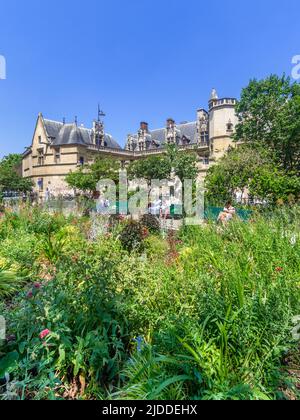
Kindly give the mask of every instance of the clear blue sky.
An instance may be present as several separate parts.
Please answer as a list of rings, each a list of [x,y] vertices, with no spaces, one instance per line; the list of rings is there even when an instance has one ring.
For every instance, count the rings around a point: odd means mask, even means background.
[[[220,96],[239,96],[240,91],[252,77],[262,78],[272,73],[291,73],[291,57],[300,53],[300,0],[288,0],[284,2],[276,0],[218,0],[207,2],[196,0],[72,0],[26,0],[0,0],[0,54],[7,58],[7,81],[0,80],[0,156],[13,152],[22,152],[25,146],[30,145],[38,111],[48,118],[60,120],[64,117],[71,122],[77,114],[80,123],[90,126],[97,113],[97,105],[99,101],[106,112],[106,129],[124,146],[127,132],[135,132],[141,120],[147,120],[152,128],[163,127],[166,117],[173,117],[177,121],[194,120],[196,108],[205,107],[212,87],[216,87]]]

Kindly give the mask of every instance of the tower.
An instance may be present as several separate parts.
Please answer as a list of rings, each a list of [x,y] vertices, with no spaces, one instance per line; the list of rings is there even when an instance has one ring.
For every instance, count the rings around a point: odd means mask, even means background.
[[[235,110],[237,102],[236,98],[223,98],[219,99],[217,92],[214,88],[209,101],[209,140],[211,148],[212,157],[217,160],[221,158],[233,144],[233,140],[232,137],[234,133],[235,127],[237,125],[238,121]]]
[[[202,146],[206,146],[209,145],[209,116],[208,112],[203,109],[199,109],[197,112],[197,140],[198,144]]]
[[[98,106],[98,117],[97,121],[94,121],[93,132],[94,144],[100,149],[101,147],[105,147],[105,138],[104,123],[103,118],[105,117],[105,113],[101,110],[99,104]]]
[[[141,122],[140,124],[140,128],[138,132],[138,146],[140,151],[144,151],[148,149],[149,147],[150,142],[149,141],[149,127],[147,122]]]

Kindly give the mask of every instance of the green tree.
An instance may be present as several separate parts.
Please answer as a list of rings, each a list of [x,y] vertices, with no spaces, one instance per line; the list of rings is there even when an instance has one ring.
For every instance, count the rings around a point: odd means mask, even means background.
[[[66,180],[70,187],[81,191],[91,193],[96,191],[96,187],[98,182],[102,179],[110,179],[118,183],[119,177],[120,163],[115,159],[108,157],[98,157],[92,165],[86,165],[82,167],[78,170],[67,175]]]
[[[220,162],[209,170],[206,180],[207,199],[212,204],[220,204],[229,199],[232,199],[236,190],[249,190],[250,195],[259,199],[266,200],[271,204],[275,203],[279,200],[286,202],[292,198],[296,200],[300,194],[300,181],[296,174],[290,173],[288,174],[277,166],[273,159],[272,154],[257,148],[253,148],[248,145],[244,145],[229,151],[227,155],[222,158]]]
[[[150,184],[151,180],[156,179],[162,180],[170,178],[173,172],[183,182],[185,178],[195,180],[198,174],[197,159],[196,153],[183,153],[179,151],[177,146],[173,145],[169,145],[162,156],[151,156],[147,158],[133,162],[129,167],[129,175],[131,179],[143,178]]]
[[[32,189],[33,185],[32,181],[30,179],[22,177],[22,155],[16,154],[10,154],[2,159],[0,162],[0,192],[6,192],[10,191],[21,192],[28,192]]]
[[[164,156],[151,156],[144,159],[138,160],[130,164],[128,168],[128,175],[131,180],[136,179],[145,179],[150,186],[152,180],[157,179],[161,180],[165,179],[169,179],[172,171],[172,167],[170,161]]]
[[[239,120],[239,123],[236,128],[235,140],[245,142],[256,148],[259,147],[269,150],[273,155],[275,160],[281,168],[287,171],[295,171],[300,175],[300,85],[296,83],[292,83],[290,78],[285,76],[279,77],[274,74],[264,80],[251,80],[248,86],[242,91],[241,98],[236,109]]]

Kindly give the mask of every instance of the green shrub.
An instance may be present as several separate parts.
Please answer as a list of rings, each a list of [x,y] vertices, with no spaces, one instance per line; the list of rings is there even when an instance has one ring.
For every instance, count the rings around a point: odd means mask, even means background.
[[[146,215],[143,215],[140,221],[141,225],[148,229],[149,232],[153,234],[156,234],[160,232],[160,223],[158,218],[154,215],[148,214],[144,214]]]
[[[20,287],[24,281],[24,280],[18,277],[17,273],[13,271],[9,271],[0,269],[0,297],[1,301],[2,299],[10,297],[16,293],[20,288]]]
[[[129,252],[136,251],[141,252],[144,248],[144,239],[146,239],[149,233],[147,229],[140,222],[130,221],[123,229],[120,235],[120,241],[124,249]]]

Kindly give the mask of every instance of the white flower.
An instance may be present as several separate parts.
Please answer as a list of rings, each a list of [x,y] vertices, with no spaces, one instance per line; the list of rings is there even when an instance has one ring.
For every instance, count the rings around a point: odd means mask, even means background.
[[[291,245],[294,246],[296,245],[297,241],[297,236],[295,235],[293,235],[290,241]]]

